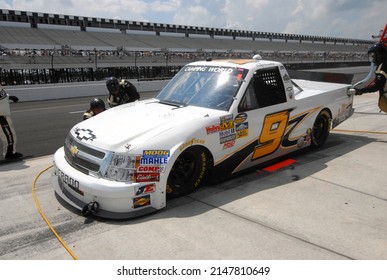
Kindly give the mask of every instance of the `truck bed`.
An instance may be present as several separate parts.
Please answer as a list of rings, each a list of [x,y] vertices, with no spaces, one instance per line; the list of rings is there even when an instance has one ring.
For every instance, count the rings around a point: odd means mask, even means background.
[[[346,90],[346,89],[351,86],[348,84],[332,83],[313,81],[297,79],[293,79],[293,82],[296,83],[299,87],[303,89],[303,91],[296,93],[295,96],[298,99],[316,95],[321,94],[325,92],[329,92],[339,90]]]

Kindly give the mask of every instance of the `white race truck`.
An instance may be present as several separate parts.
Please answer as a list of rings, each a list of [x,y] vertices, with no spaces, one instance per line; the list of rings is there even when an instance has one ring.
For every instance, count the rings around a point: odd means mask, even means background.
[[[64,145],[54,154],[54,170],[52,174],[52,184],[57,194],[68,203],[85,213],[92,213],[97,216],[119,219],[143,215],[165,207],[168,198],[188,194],[199,187],[207,175],[226,176],[280,158],[289,153],[308,147],[321,147],[327,139],[331,128],[338,125],[353,114],[353,91],[348,84],[344,84],[311,81],[291,78],[284,66],[278,62],[261,60],[230,60],[214,61],[210,60],[188,63],[154,98],[121,105],[75,125],[69,132]]]

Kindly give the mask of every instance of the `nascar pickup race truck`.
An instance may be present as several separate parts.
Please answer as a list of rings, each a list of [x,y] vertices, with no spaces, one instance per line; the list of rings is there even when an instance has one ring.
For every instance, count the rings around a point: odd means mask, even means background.
[[[56,193],[69,204],[87,214],[116,219],[128,218],[143,215],[165,207],[168,198],[186,195],[199,187],[207,176],[218,176],[226,178],[241,171],[281,158],[286,154],[308,147],[318,148],[326,142],[331,129],[353,115],[353,90],[349,84],[331,83],[292,78],[281,63],[257,59],[241,60],[208,60],[186,64],[154,98],[121,105],[113,108],[75,125],[69,132],[64,145],[55,152],[52,183]]]

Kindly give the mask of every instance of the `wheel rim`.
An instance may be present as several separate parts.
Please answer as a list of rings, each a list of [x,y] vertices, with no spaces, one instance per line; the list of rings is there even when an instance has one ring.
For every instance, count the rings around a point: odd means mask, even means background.
[[[314,126],[313,130],[314,136],[317,142],[319,141],[324,134],[325,128],[325,122],[324,118],[320,117],[319,117]]]
[[[195,172],[195,168],[197,164],[196,164],[194,155],[188,152],[186,152],[180,156],[175,163],[172,170],[173,172],[173,183],[178,185],[182,183],[183,182],[187,181],[192,177]]]
[[[323,144],[327,138],[329,133],[329,119],[326,115],[322,114],[316,119],[316,120],[313,127],[313,134],[312,132],[313,137],[313,141],[315,144],[315,146],[319,146]]]

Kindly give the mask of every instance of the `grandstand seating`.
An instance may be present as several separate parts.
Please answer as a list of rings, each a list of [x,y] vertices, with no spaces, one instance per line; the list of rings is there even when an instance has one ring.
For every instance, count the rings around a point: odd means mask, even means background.
[[[108,32],[99,32],[66,30],[44,29],[21,27],[1,27],[0,32],[0,45],[8,49],[23,51],[22,57],[3,57],[2,62],[4,68],[8,65],[13,68],[20,66],[31,68],[35,64],[45,64],[44,68],[51,64],[51,57],[35,57],[34,64],[29,58],[27,54],[33,51],[48,50],[62,50],[64,46],[69,48],[73,51],[73,55],[61,56],[55,56],[54,61],[56,66],[69,64],[84,65],[90,64],[88,57],[73,57],[74,53],[81,51],[114,51],[121,50],[142,52],[146,51],[167,52],[229,52],[255,53],[262,52],[330,52],[365,53],[369,47],[365,45],[308,43],[254,40],[244,39],[206,38],[161,35],[127,34]],[[113,57],[107,58],[105,55],[104,59],[99,59],[98,63],[111,63],[117,66],[134,63],[135,57]],[[139,63],[143,62],[165,64],[165,58],[160,59],[159,57],[148,60],[137,57]],[[189,58],[180,62],[189,62]]]
[[[367,46],[361,45],[342,44],[302,43],[297,42],[271,41],[240,39],[202,38],[162,35],[158,36],[154,35],[127,34],[117,33],[65,30],[28,28],[18,27],[2,27],[0,30],[0,45],[12,49],[20,48],[23,49],[45,49],[60,48],[65,45],[77,50],[91,50],[95,48],[99,50],[115,50],[121,46],[129,50],[159,50],[163,49],[184,50],[198,50],[196,49],[222,51],[233,50],[250,51],[250,52],[263,50],[280,51],[314,51],[361,52],[365,50]]]
[[[0,64],[5,69],[27,69],[75,67],[119,67],[140,65],[149,66],[182,65],[186,63],[215,53],[230,56],[236,56],[251,57],[253,53],[263,53],[265,57],[290,60],[296,58],[301,54],[314,53],[313,60],[325,54],[341,54],[344,59],[348,55],[355,59],[365,59],[360,55],[366,53],[369,46],[369,41],[328,38],[298,35],[251,32],[157,24],[109,20],[58,15],[41,14],[29,12],[0,10],[0,46],[3,51],[0,57]],[[168,58],[164,57],[167,52]]]

